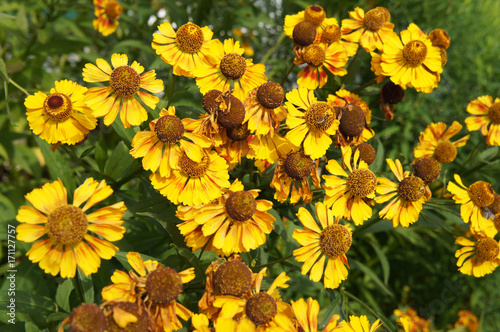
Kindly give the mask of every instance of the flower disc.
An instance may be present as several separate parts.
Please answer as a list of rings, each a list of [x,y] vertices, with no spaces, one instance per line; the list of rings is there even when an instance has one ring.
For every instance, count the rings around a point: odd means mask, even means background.
[[[205,111],[208,114],[212,114],[218,111],[219,110],[219,106],[221,102],[219,101],[218,100],[222,93],[221,91],[217,90],[210,90],[203,96],[202,103],[202,107]]]
[[[491,261],[496,259],[499,253],[500,249],[498,244],[494,239],[486,237],[479,240],[476,244],[476,246],[475,251],[478,258],[482,261]]]
[[[329,44],[331,44],[340,41],[341,37],[341,30],[339,26],[337,25],[327,25],[324,30],[322,36],[322,42]]]
[[[398,189],[398,193],[400,197],[406,201],[411,202],[418,201],[425,193],[425,185],[424,181],[420,178],[415,176],[408,176],[402,180],[399,184]]]
[[[272,296],[265,292],[261,292],[254,295],[248,299],[246,306],[246,313],[249,319],[257,325],[261,325],[269,323],[274,317],[277,313],[277,306],[276,302]]]
[[[93,304],[83,304],[74,309],[70,314],[68,323],[69,327],[68,331],[77,332],[88,332],[86,331],[104,332],[106,329],[106,318],[102,310],[97,305],[92,303]]]
[[[217,120],[222,127],[229,129],[237,127],[242,124],[245,117],[245,108],[242,102],[237,98],[233,96],[224,97],[224,101],[229,108],[223,111],[219,109],[218,116]]]
[[[285,97],[285,93],[283,87],[279,83],[271,82],[266,82],[259,87],[257,91],[257,99],[262,106],[268,109],[274,109],[278,107],[282,104]]]
[[[87,231],[88,221],[84,212],[78,207],[71,205],[65,205],[57,208],[48,215],[46,224],[48,235],[59,243],[64,244],[75,244],[82,240]]]
[[[112,314],[110,313],[107,317],[107,332],[145,332],[149,331],[150,325],[149,320],[149,315],[144,307],[139,307],[138,303],[130,302],[119,302],[111,304],[110,308],[113,312]],[[123,313],[131,314],[137,318],[137,321],[133,322],[129,322],[125,327],[121,327],[117,322],[121,319],[120,315],[125,314]]]
[[[224,56],[221,61],[220,66],[221,71],[224,76],[229,79],[234,80],[241,78],[244,74],[246,70],[246,63],[245,58],[238,54],[234,53],[231,53]]]
[[[406,64],[412,67],[417,67],[421,65],[424,61],[427,55],[427,46],[422,41],[418,40],[412,40],[404,46],[403,51],[403,58]]]
[[[317,67],[322,66],[325,60],[325,50],[320,46],[316,44],[311,44],[305,48],[303,56],[303,60],[310,65],[314,67]]]
[[[253,196],[249,193],[245,191],[238,191],[231,194],[226,201],[225,204],[226,211],[231,218],[237,221],[244,221],[248,220],[252,217],[256,210],[256,202]]]
[[[313,43],[316,37],[317,31],[315,25],[308,21],[304,21],[299,23],[295,26],[293,30],[293,34],[292,34],[294,42],[301,46],[307,46]]]
[[[328,103],[324,102],[316,102],[308,107],[305,113],[305,118],[307,125],[311,128],[318,130],[324,131],[328,129],[332,125],[335,120],[336,116],[336,112]]]
[[[157,303],[164,304],[169,303],[177,299],[182,291],[182,280],[178,273],[174,269],[167,267],[162,267],[164,268],[159,268],[151,272],[147,275],[146,286],[147,293],[151,300]]]
[[[434,29],[434,30],[430,32],[428,36],[431,41],[433,46],[436,46],[444,49],[445,51],[450,45],[450,37],[446,31],[442,29]]]
[[[322,7],[317,5],[311,5],[305,9],[304,15],[304,19],[309,22],[310,22],[315,25],[313,26],[318,26],[322,24],[326,17],[326,14]]]
[[[362,109],[358,106],[353,104],[346,104],[342,109],[342,115],[340,119],[339,130],[346,136],[354,137],[358,136],[362,133],[364,128],[366,124],[366,116]]]
[[[188,157],[184,151],[183,151],[179,158],[178,164],[182,172],[188,176],[196,178],[204,175],[208,169],[210,162],[209,156],[205,153],[200,163],[195,162]]]
[[[294,152],[288,155],[285,161],[284,165],[285,171],[290,178],[297,180],[301,180],[306,178],[310,175],[314,168],[312,159],[301,151],[297,152]]]
[[[226,129],[226,133],[228,137],[229,138],[234,141],[243,141],[247,139],[250,135],[251,134],[249,129],[248,128],[248,122],[246,122],[241,125],[234,128]]]
[[[358,150],[360,154],[358,157],[369,165],[371,165],[374,161],[376,157],[376,152],[375,148],[371,145],[368,143],[364,142],[359,144],[358,144],[353,152],[353,155],[356,150]]]
[[[165,115],[158,119],[155,126],[155,132],[158,138],[164,143],[168,144],[172,144],[176,143],[181,140],[184,134],[184,127],[182,122],[177,116],[173,115]]]
[[[449,163],[453,161],[456,157],[457,155],[457,149],[454,144],[453,144],[448,140],[438,143],[433,156],[438,162],[443,163]]]
[[[352,171],[348,176],[347,185],[351,193],[356,196],[361,197],[365,197],[374,192],[376,186],[377,178],[371,170],[365,168],[361,168]]]
[[[495,124],[500,124],[500,102],[496,102],[498,103],[494,103],[488,110],[488,116],[492,123],[493,122]]]
[[[239,297],[248,292],[251,288],[252,274],[250,270],[246,264],[237,260],[234,260],[223,263],[217,270],[214,276],[214,283],[215,289],[223,295],[230,295]]]
[[[477,181],[469,187],[468,192],[471,199],[476,206],[480,207],[484,207],[488,206],[493,203],[495,199],[494,192],[490,184],[484,181]]]
[[[363,20],[363,25],[370,31],[375,32],[379,30],[383,25],[386,21],[387,15],[384,11],[379,9],[379,7],[377,7],[366,12]]]
[[[432,182],[439,178],[441,169],[441,164],[435,158],[424,157],[417,162],[412,166],[413,168],[414,175],[420,178],[427,184]]]
[[[129,66],[120,66],[113,70],[110,77],[110,85],[112,89],[113,89],[117,96],[122,97],[129,97],[133,95],[139,91],[140,85],[140,77],[138,73],[134,69]]]
[[[344,226],[338,224],[334,224],[326,227],[320,234],[320,246],[324,253],[330,257],[336,257],[346,253],[349,249],[352,243],[352,236],[348,229]]]
[[[51,94],[47,96],[44,102],[44,109],[47,116],[53,120],[61,122],[69,118],[73,110],[72,103],[69,97],[64,94],[60,93]]]
[[[183,52],[190,53],[195,53],[199,51],[202,47],[204,40],[203,32],[199,26],[192,23],[188,23],[181,26],[176,33],[176,40],[179,47]]]
[[[381,90],[381,93],[384,99],[384,101],[390,104],[397,104],[401,102],[403,100],[404,96],[404,89],[400,86],[396,84],[391,81],[390,81],[385,84],[384,85]]]

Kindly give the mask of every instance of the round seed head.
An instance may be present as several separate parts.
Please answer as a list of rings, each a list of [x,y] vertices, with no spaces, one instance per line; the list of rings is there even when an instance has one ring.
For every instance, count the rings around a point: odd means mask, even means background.
[[[314,167],[312,159],[301,151],[297,151],[299,152],[294,152],[288,155],[285,161],[284,165],[285,171],[290,178],[297,180],[301,180],[307,178],[312,172]]]
[[[73,310],[69,316],[68,329],[69,332],[88,332],[86,331],[104,332],[106,329],[106,318],[102,310],[95,304],[82,304]]]
[[[295,26],[292,34],[294,42],[301,46],[307,46],[313,43],[316,37],[317,32],[316,28],[312,22],[304,21],[299,23]]]
[[[420,178],[427,184],[431,183],[439,178],[441,169],[441,165],[435,158],[424,157],[412,165],[414,175]]]
[[[496,260],[500,250],[498,242],[497,243],[494,239],[487,237],[479,240],[476,244],[475,253],[476,251],[476,256],[482,261],[491,261]]]
[[[344,226],[338,224],[334,224],[328,226],[321,231],[320,236],[320,246],[324,253],[330,257],[336,257],[346,253],[349,249],[352,243],[352,236],[348,229]]]
[[[348,104],[343,107],[342,112],[342,116],[340,120],[339,129],[343,135],[352,137],[359,136],[363,131],[365,127],[366,123],[366,118],[365,114],[362,109],[358,106],[353,104]]]
[[[242,124],[245,117],[245,108],[242,102],[237,98],[233,96],[224,97],[224,99],[229,108],[227,110],[218,112],[218,123],[223,127],[227,129],[236,128]]]
[[[246,264],[237,260],[234,260],[223,263],[217,270],[214,276],[214,282],[215,290],[224,295],[230,295],[240,297],[251,289],[252,273]]]
[[[364,161],[369,165],[371,165],[374,161],[376,157],[376,150],[368,143],[364,142],[359,144],[358,144],[353,152],[353,155],[356,150],[358,150],[360,154],[360,159]]]
[[[484,181],[477,181],[469,187],[468,192],[469,196],[475,205],[479,207],[484,207],[488,206],[494,202],[495,198],[495,193],[490,184]]]
[[[411,202],[418,201],[425,193],[425,185],[424,181],[420,178],[415,176],[408,176],[402,180],[399,184],[398,189],[398,193],[401,198],[406,201]]]
[[[82,240],[87,231],[88,224],[88,220],[84,212],[78,207],[71,205],[65,205],[57,208],[48,215],[46,227],[49,237],[55,239],[57,243],[64,244],[64,245],[75,244]]]
[[[274,109],[280,106],[283,102],[285,95],[284,89],[279,83],[271,82],[266,82],[259,87],[257,91],[257,99],[262,106],[268,109]]]
[[[277,306],[276,302],[272,296],[265,292],[261,292],[254,295],[247,301],[246,308],[246,313],[248,317],[251,321],[257,325],[262,325],[271,322],[277,313]]]
[[[256,210],[256,202],[253,196],[249,193],[245,191],[238,191],[231,194],[228,198],[225,204],[227,214],[234,220],[239,221],[245,221],[250,219],[254,214]]]
[[[169,303],[177,299],[182,291],[182,286],[183,284],[180,276],[174,269],[167,267],[162,267],[150,272],[147,276],[146,283],[146,288],[149,298],[156,303],[163,304]]]

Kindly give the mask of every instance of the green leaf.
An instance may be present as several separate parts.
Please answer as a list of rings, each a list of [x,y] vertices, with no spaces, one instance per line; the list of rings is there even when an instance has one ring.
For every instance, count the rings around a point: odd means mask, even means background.
[[[74,288],[73,284],[71,280],[72,279],[66,279],[63,283],[58,286],[55,299],[59,307],[63,309],[67,312],[71,312],[70,303],[69,304],[70,295]]]
[[[28,332],[40,332],[41,330],[37,327],[35,323],[29,319],[27,319],[25,323],[25,331]]]
[[[9,77],[7,72],[6,65],[3,59],[1,57],[0,59],[0,75],[3,81],[8,82],[9,82]]]
[[[117,117],[117,119],[113,122],[111,126],[115,131],[124,141],[130,148],[132,140],[133,139],[136,133],[134,129],[135,128],[124,128],[122,123],[119,119],[119,117]]]
[[[84,302],[88,304],[94,303],[95,296],[94,295],[94,288],[92,279],[90,275],[89,276],[85,276],[81,270],[80,268],[77,269],[78,277],[75,281],[77,283],[83,297]]]
[[[331,317],[336,311],[336,308],[339,304],[342,297],[338,292],[332,289],[325,289],[328,294],[331,300],[331,302],[327,309],[325,310],[324,315],[319,325],[320,330],[323,330]]]
[[[386,285],[388,285],[388,282],[390,270],[390,266],[387,257],[378,244],[372,241],[369,241],[369,242],[375,251],[379,259],[382,266],[384,283]]]
[[[118,180],[121,175],[125,171],[134,163],[135,159],[129,154],[129,149],[122,140],[117,145],[113,151],[106,164],[104,168],[104,173],[113,179]]]
[[[365,265],[360,262],[356,260],[353,260],[352,264],[355,269],[356,267],[360,270],[365,273],[365,275],[372,279],[375,284],[383,291],[388,295],[392,297],[394,297],[394,295],[387,287],[372,270]]]
[[[187,248],[187,247],[184,241],[184,238],[177,227],[177,223],[172,222],[172,218],[168,218],[167,216],[151,212],[138,212],[137,215],[149,217],[154,219],[160,223],[165,229],[168,233],[172,239],[173,243],[177,246],[181,248]]]
[[[73,192],[76,187],[75,178],[73,177],[73,173],[67,161],[59,151],[57,150],[53,152],[50,148],[50,146],[48,143],[37,136],[35,136],[35,140],[40,148],[43,155],[50,174],[52,179],[61,179],[68,192]]]
[[[380,139],[377,139],[376,157],[375,158],[374,162],[370,165],[370,169],[374,172],[376,173],[381,171],[382,169],[383,164],[385,160],[385,153],[383,145]]]

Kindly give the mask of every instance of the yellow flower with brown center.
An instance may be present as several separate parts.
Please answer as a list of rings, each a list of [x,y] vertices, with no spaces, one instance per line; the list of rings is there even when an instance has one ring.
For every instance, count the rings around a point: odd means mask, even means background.
[[[285,35],[291,38],[294,38],[294,31],[296,26],[305,22],[306,22],[312,25],[316,31],[315,37],[313,40],[314,43],[321,43],[323,35],[327,29],[328,26],[338,26],[338,21],[334,18],[327,18],[324,10],[321,6],[317,5],[311,5],[304,10],[294,15],[286,15],[284,22],[284,29]]]
[[[487,227],[487,221],[482,212],[483,208],[487,207],[495,201],[495,193],[490,184],[484,181],[477,181],[467,188],[463,183],[459,175],[455,173],[454,178],[457,184],[450,181],[448,184],[447,189],[452,195],[452,197],[456,204],[460,204],[461,217],[465,223],[471,223],[471,229],[475,232],[486,231]]]
[[[274,331],[278,330],[278,321],[285,321],[291,325],[291,309],[289,305],[282,301],[277,288],[286,288],[290,286],[285,283],[290,279],[284,271],[275,279],[267,291],[261,290],[262,281],[267,269],[263,268],[254,279],[251,292],[248,297],[240,298],[229,295],[225,295],[217,296],[214,302],[214,306],[221,309],[219,317],[230,318],[244,321],[248,320],[252,323],[250,329],[245,330],[252,331],[256,328],[257,331]]]
[[[97,126],[97,121],[92,113],[91,109],[86,106],[83,101],[86,88],[68,80],[54,81],[55,88],[52,88],[48,95],[40,91],[28,96],[25,100],[24,104],[26,107],[27,119],[30,127],[34,133],[51,144],[61,143],[72,145],[84,140],[88,133]]]
[[[453,142],[449,140],[458,133],[462,129],[462,125],[458,122],[454,121],[447,130],[446,128],[446,124],[441,122],[428,125],[424,132],[421,132],[419,139],[419,143],[414,150],[414,163],[424,157],[431,157],[442,163],[449,163],[455,160],[457,153],[457,148],[465,145],[471,135],[467,135]]]
[[[499,242],[487,236],[480,233],[476,233],[472,232],[477,241],[472,241],[462,237],[458,237],[454,243],[464,246],[456,251],[455,255],[458,259],[457,264],[461,273],[468,275],[473,275],[476,277],[480,277],[493,272],[500,263],[500,246]]]
[[[404,172],[401,162],[397,159],[395,163],[392,159],[386,159],[391,170],[397,179],[397,184],[384,177],[378,177],[379,184],[376,189],[377,194],[382,195],[375,198],[375,202],[380,204],[391,200],[379,213],[379,217],[387,219],[392,221],[394,228],[400,224],[404,227],[407,227],[418,220],[418,217],[423,205],[428,199],[426,192],[426,184],[421,178],[414,176],[410,176],[408,171]]]
[[[171,160],[175,160],[179,157],[174,155],[180,150],[173,148],[178,145],[186,154],[190,159],[196,162],[201,162],[204,155],[203,149],[208,148],[212,145],[212,141],[203,135],[190,132],[186,130],[184,124],[187,121],[179,119],[175,114],[175,107],[171,106],[167,110],[163,108],[159,115],[159,118],[150,122],[149,127],[150,131],[140,131],[134,136],[130,153],[134,158],[142,158],[142,165],[145,170],[150,170],[154,173],[159,170],[160,175],[164,177],[169,177],[172,169]]]
[[[211,90],[215,90],[224,91],[233,90],[233,96],[241,100],[245,100],[249,92],[268,80],[265,74],[265,66],[262,64],[253,64],[252,59],[246,59],[242,56],[244,49],[240,47],[239,41],[234,42],[234,39],[226,39],[223,46],[220,42],[212,44],[211,49],[214,58],[212,68],[198,67],[192,70],[192,74],[196,79],[196,83],[203,95]]]
[[[91,213],[86,213],[90,208],[112,195],[113,191],[104,181],[98,182],[89,177],[85,182],[74,191],[73,205],[67,203],[67,191],[60,180],[45,185],[28,193],[25,197],[33,206],[21,206],[16,219],[21,223],[16,229],[18,240],[29,243],[37,241],[26,254],[31,261],[39,264],[44,271],[54,276],[60,273],[62,278],[74,278],[78,266],[86,276],[96,272],[100,266],[101,258],[108,260],[112,258],[119,249],[110,242],[121,240],[126,229],[121,226],[123,222],[122,217],[126,210],[124,203],[120,202],[99,209]],[[104,238],[104,240],[88,233],[91,232]],[[43,235],[48,236],[40,240]]]
[[[418,91],[428,93],[435,87],[439,81],[439,75],[442,71],[441,53],[438,47],[432,45],[430,40],[413,22],[407,29],[401,32],[401,38],[395,34],[389,37],[385,42],[382,52],[380,65],[382,70],[383,75],[390,77],[391,81],[403,87],[409,86],[414,88]]]
[[[153,36],[152,48],[157,52],[166,63],[173,66],[173,73],[180,76],[195,77],[190,73],[199,66],[210,67],[211,61],[215,61],[211,52],[211,48],[214,43],[221,43],[217,40],[212,40],[213,32],[206,26],[202,28],[195,24],[190,22],[183,25],[175,32],[171,24],[167,21],[158,26],[159,33],[154,33]]]
[[[299,88],[286,93],[287,100],[286,105],[288,113],[286,123],[291,130],[285,136],[294,146],[304,146],[304,153],[314,159],[324,156],[333,141],[329,136],[335,134],[338,128],[339,124],[335,110],[332,106],[325,102],[317,101],[313,91],[300,86]]]
[[[339,286],[341,282],[347,278],[348,272],[346,266],[349,267],[346,254],[352,243],[352,235],[351,230],[347,227],[338,223],[339,218],[335,219],[332,211],[326,205],[318,201],[315,205],[315,211],[319,224],[307,209],[301,207],[297,215],[304,228],[303,230],[296,229],[293,234],[293,238],[302,246],[294,251],[293,254],[298,262],[302,262],[301,273],[305,275],[310,273],[310,279],[316,282],[320,281],[322,277],[325,288],[335,289]]]
[[[380,50],[384,47],[384,43],[392,36],[395,35],[394,30],[394,24],[390,23],[390,13],[385,7],[377,7],[366,12],[357,6],[354,10],[349,12],[350,19],[346,19],[342,20],[342,26],[341,30],[343,39],[355,43],[359,43],[368,53],[376,49]]]
[[[324,202],[327,207],[331,207],[334,215],[349,220],[353,220],[356,226],[362,224],[372,216],[372,211],[369,205],[365,203],[365,199],[373,199],[375,196],[375,191],[377,183],[377,178],[365,162],[359,159],[360,152],[356,151],[351,165],[352,152],[352,147],[342,148],[343,161],[350,173],[347,173],[336,160],[330,160],[325,168],[333,175],[322,175],[326,182],[323,186],[325,190],[325,197]]]
[[[246,252],[255,249],[266,242],[266,234],[272,232],[274,219],[267,211],[272,208],[272,202],[265,200],[256,200],[259,190],[244,191],[243,184],[236,179],[223,196],[218,199],[216,203],[206,204],[192,208],[186,207],[179,207],[175,215],[185,223],[178,224],[178,228],[185,238],[187,243],[194,251],[203,247],[209,242],[208,249],[227,256],[233,253]]]
[[[481,130],[482,135],[486,136],[486,143],[489,145],[493,145],[500,146],[500,98],[495,98],[495,100],[490,96],[485,95],[479,97],[468,104],[466,111],[473,115],[465,119],[466,126],[469,131]]]
[[[104,301],[121,301],[136,302],[144,300],[144,304],[148,309],[156,326],[168,332],[180,329],[183,326],[178,317],[187,320],[191,317],[192,312],[181,304],[177,302],[178,296],[182,293],[183,285],[189,282],[195,278],[194,268],[190,268],[180,272],[178,272],[169,267],[164,267],[156,261],[149,260],[144,261],[138,252],[129,252],[127,255],[128,262],[133,269],[128,274],[122,271],[116,270],[110,279],[114,284],[104,287],[101,294]]]
[[[348,57],[343,46],[339,43],[333,43],[329,45],[321,44],[312,44],[306,47],[302,52],[301,57],[296,60],[294,64],[308,64],[298,74],[297,84],[302,87],[312,90],[323,87],[327,82],[327,78],[328,76],[324,69],[326,68],[331,74],[338,76],[343,76],[347,74],[347,70],[344,67],[348,61]]]
[[[188,157],[185,151],[179,150],[174,153],[175,158],[171,161],[172,171],[170,177],[164,177],[157,173],[152,174],[150,177],[153,187],[158,190],[174,204],[183,204],[191,206],[207,203],[222,196],[224,188],[228,188],[230,185],[229,181],[228,166],[225,160],[212,150],[203,152],[203,156],[200,162],[194,161]],[[180,149],[178,146],[174,149]]]
[[[99,82],[109,82],[109,86],[90,88],[85,95],[85,102],[93,111],[94,116],[99,117],[104,116],[104,124],[107,126],[111,125],[119,112],[122,124],[126,128],[139,125],[147,119],[148,115],[146,111],[136,98],[136,95],[149,108],[154,109],[159,100],[159,98],[151,94],[163,91],[163,82],[157,78],[154,70],[143,73],[145,68],[135,61],[128,67],[128,57],[124,54],[113,54],[111,58],[112,69],[104,59],[96,59],[97,66],[90,63],[86,64],[83,70],[83,75],[84,81],[92,83]]]
[[[360,317],[351,315],[349,318],[349,322],[342,321],[339,325],[339,331],[346,332],[373,332],[377,330],[382,324],[378,318],[374,323],[370,325],[368,318],[364,315],[358,316]]]
[[[119,24],[118,20],[123,10],[123,8],[117,1],[113,0],[95,0],[93,1],[95,8],[94,13],[97,18],[93,20],[93,25],[94,29],[98,30],[103,36],[107,36],[115,32]]]

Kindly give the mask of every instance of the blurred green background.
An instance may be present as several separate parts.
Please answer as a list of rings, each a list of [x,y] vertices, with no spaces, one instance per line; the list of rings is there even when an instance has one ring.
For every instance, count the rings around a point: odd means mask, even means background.
[[[135,250],[183,268],[192,264],[192,255],[187,248],[171,247],[171,243],[183,244],[166,224],[179,221],[174,217],[176,209],[150,187],[147,172],[141,171],[140,163],[128,154],[131,138],[138,129],[105,128],[101,124],[82,146],[60,149],[52,154],[48,145],[31,133],[25,115],[24,94],[15,84],[31,93],[50,90],[56,80],[69,79],[84,85],[81,68],[99,58],[109,59],[113,53],[127,53],[130,62],[136,60],[148,70],[154,69],[166,86],[159,105],[150,114],[151,119],[168,104],[178,107],[182,115],[196,117],[201,111],[201,95],[193,79],[172,76],[171,69],[151,48],[152,35],[163,21],[168,20],[178,27],[189,21],[211,28],[218,39],[235,38],[252,48],[254,64],[264,62],[269,80],[281,82],[293,62],[292,41],[281,34],[284,17],[302,10],[312,3],[305,1],[180,1],[163,0],[143,1],[121,0],[124,9],[117,32],[105,38],[92,28],[93,8],[91,1],[38,0],[4,1],[0,2],[0,52],[8,78],[3,77],[0,94],[0,238],[2,245],[0,272],[5,277],[7,224],[16,225],[15,217],[26,193],[60,176],[70,192],[87,177],[105,178],[116,191],[116,200],[125,200],[128,207],[125,238],[118,245],[122,251]],[[411,306],[440,330],[456,322],[458,310],[468,309],[480,318],[483,331],[500,331],[500,271],[478,279],[457,272],[454,239],[467,228],[458,215],[458,207],[432,205],[424,208],[418,223],[408,229],[394,228],[385,220],[356,230],[353,245],[348,253],[351,266],[348,280],[341,285],[344,290],[324,291],[321,283],[313,283],[300,274],[300,266],[292,259],[272,267],[269,276],[275,276],[284,269],[292,276],[291,287],[282,294],[287,301],[309,296],[319,299],[324,316],[334,312],[364,314],[373,315],[344,291],[359,299],[374,311],[393,320],[393,309]],[[454,1],[411,0],[407,1],[317,1],[325,10],[328,17],[336,17],[340,24],[357,5],[366,11],[378,5],[388,8],[397,33],[413,22],[427,33],[436,28],[446,29],[452,40],[439,87],[430,94],[419,94],[408,88],[403,103],[395,106],[394,121],[386,122],[378,105],[379,85],[363,91],[362,96],[372,107],[375,136],[371,143],[378,149],[379,157],[374,169],[380,177],[389,175],[384,158],[397,158],[409,166],[420,133],[431,122],[465,122],[467,103],[481,95],[498,96],[500,71],[498,64],[500,53],[500,2],[492,0]],[[26,326],[53,329],[69,310],[79,303],[73,292],[67,304],[60,304],[63,287],[71,288],[64,280],[47,275],[23,256],[31,245],[17,242],[19,319],[27,321]],[[473,132],[467,146],[460,148],[456,162],[443,167],[441,182],[445,184],[458,171],[467,186],[478,180],[490,181],[496,191],[500,191],[498,181],[500,152],[498,147],[488,147],[479,132]],[[258,266],[286,256],[297,246],[291,235],[297,223],[296,212],[301,205],[275,204],[274,212],[287,219],[276,224],[277,230],[271,234],[267,245],[243,257],[248,262],[256,258]],[[90,279],[98,302],[101,287],[109,285],[109,275],[125,261],[123,255],[110,261],[104,261],[100,271]],[[355,87],[372,79],[369,54],[361,50],[358,57],[359,69],[352,73]],[[246,189],[257,188],[264,189],[261,196],[272,200],[273,193],[267,186],[273,174],[267,171],[261,179],[249,176],[243,177]],[[185,300],[194,311],[202,290],[203,278],[199,275]],[[286,92],[296,87],[297,66],[284,83]],[[203,270],[215,256],[206,252],[198,269]],[[0,289],[0,311],[4,310],[7,282]],[[319,95],[324,100],[333,87],[330,81]],[[237,168],[232,174],[233,178],[244,176]],[[468,134],[465,127],[455,138],[460,138]],[[6,316],[2,311],[0,321],[5,322]],[[140,205],[146,199],[153,205]],[[10,78],[14,83],[3,83]]]

